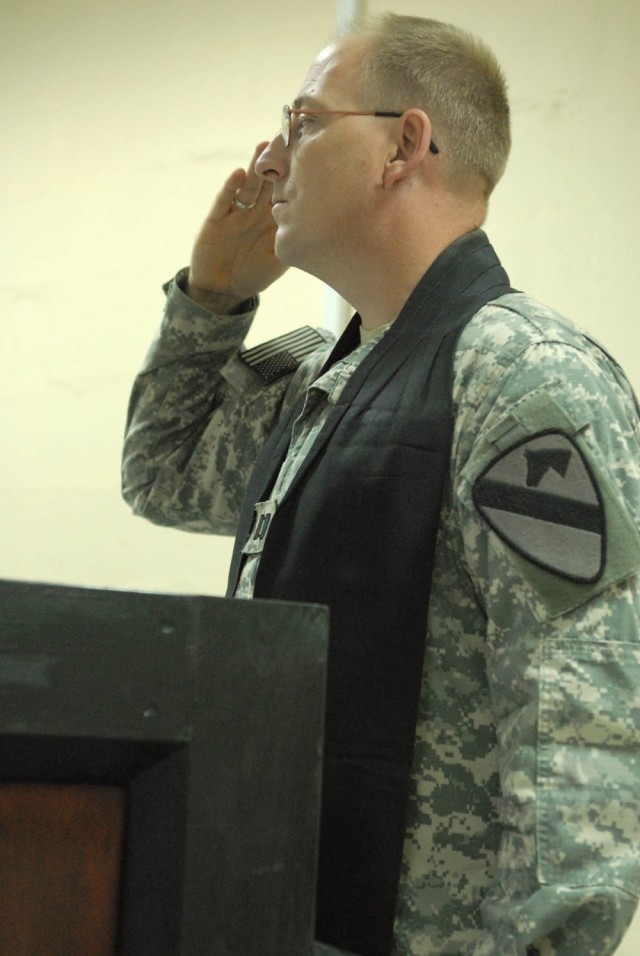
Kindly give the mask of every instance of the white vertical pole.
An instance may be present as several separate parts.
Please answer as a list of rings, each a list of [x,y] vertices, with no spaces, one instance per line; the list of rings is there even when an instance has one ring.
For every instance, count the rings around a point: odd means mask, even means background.
[[[328,286],[325,286],[324,319],[324,326],[339,336],[353,313],[352,307],[334,290]],[[337,23],[338,27],[366,15],[367,0],[337,0]]]
[[[365,15],[367,5],[366,0],[337,0],[337,21],[339,26],[347,21],[357,19]]]

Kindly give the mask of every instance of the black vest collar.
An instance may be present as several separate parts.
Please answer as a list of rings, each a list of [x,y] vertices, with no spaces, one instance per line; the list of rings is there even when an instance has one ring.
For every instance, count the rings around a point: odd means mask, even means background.
[[[483,230],[475,230],[458,238],[439,255],[417,284],[385,338],[387,344],[405,334],[409,328],[415,333],[414,326],[417,320],[422,328],[422,337],[433,329],[445,326],[451,321],[451,311],[457,302],[464,302],[480,294],[494,298],[502,294],[505,287],[509,287],[509,280]],[[359,328],[361,323],[360,316],[356,313],[336,343],[319,374],[323,373],[360,344]]]

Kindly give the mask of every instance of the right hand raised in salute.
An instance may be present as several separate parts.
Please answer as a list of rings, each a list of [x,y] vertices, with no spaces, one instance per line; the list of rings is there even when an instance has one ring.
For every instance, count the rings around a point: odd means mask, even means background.
[[[285,272],[286,268],[277,258],[274,251],[275,224],[271,212],[271,185],[255,172],[256,159],[268,144],[264,142],[257,146],[247,170],[237,168],[227,179],[217,196],[196,240],[192,253],[187,291],[191,298],[213,311],[224,314],[231,314],[246,300],[269,286]]]

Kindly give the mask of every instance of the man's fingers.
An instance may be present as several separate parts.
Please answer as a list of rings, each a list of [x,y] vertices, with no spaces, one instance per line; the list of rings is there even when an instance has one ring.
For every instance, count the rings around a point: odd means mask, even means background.
[[[234,202],[238,191],[242,186],[245,180],[246,175],[244,170],[240,168],[230,174],[217,195],[212,208],[208,217],[209,220],[218,221],[224,218],[229,212]]]
[[[247,206],[251,206],[258,202],[261,196],[264,200],[265,194],[264,186],[266,181],[256,172],[255,166],[259,157],[268,144],[268,140],[257,145],[247,170],[244,182],[236,192],[236,197],[237,201]]]
[[[238,168],[229,175],[218,194],[208,217],[209,221],[220,221],[228,215],[237,202],[247,207],[251,207],[260,201],[261,205],[269,204],[271,188],[256,171],[255,166],[260,155],[268,144],[268,140],[258,144],[247,169]]]

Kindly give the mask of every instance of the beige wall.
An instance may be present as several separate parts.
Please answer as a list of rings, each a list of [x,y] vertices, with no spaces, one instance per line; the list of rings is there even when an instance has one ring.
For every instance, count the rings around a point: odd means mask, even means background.
[[[159,284],[187,261],[193,235],[223,175],[246,159],[256,141],[276,131],[280,104],[292,98],[309,62],[332,28],[334,3],[312,0],[303,3],[206,0],[5,0],[0,6],[0,45],[3,146],[0,156],[4,280],[0,287],[3,338],[1,375],[3,459],[0,516],[0,576],[70,583],[206,593],[223,592],[230,543],[156,528],[130,516],[119,496],[119,452],[128,388],[156,325],[163,302]],[[637,97],[640,68],[636,50],[640,8],[634,0],[434,0],[396,5],[397,10],[449,19],[478,33],[494,47],[508,74],[513,100],[515,145],[509,170],[492,203],[488,228],[516,286],[529,290],[586,326],[623,360],[640,389],[640,354],[633,270],[640,258]],[[299,322],[322,323],[323,289],[314,279],[292,272],[267,294],[253,339],[269,336]],[[633,929],[619,953],[637,954],[640,937]]]
[[[188,261],[192,238],[223,176],[248,158],[256,142],[277,130],[281,105],[294,95],[297,83],[334,21],[332,4],[305,3],[303,24],[291,4],[187,0],[54,0],[50,3],[5,0],[0,5],[0,46],[3,147],[0,153],[4,282],[0,286],[2,329],[3,494],[0,505],[0,572],[2,576],[106,586],[217,593],[224,590],[230,543],[156,528],[132,517],[119,497],[119,453],[129,386],[159,319],[162,303],[161,283]],[[269,297],[254,335],[268,337],[281,320],[322,322],[320,284],[306,276],[289,274]]]

